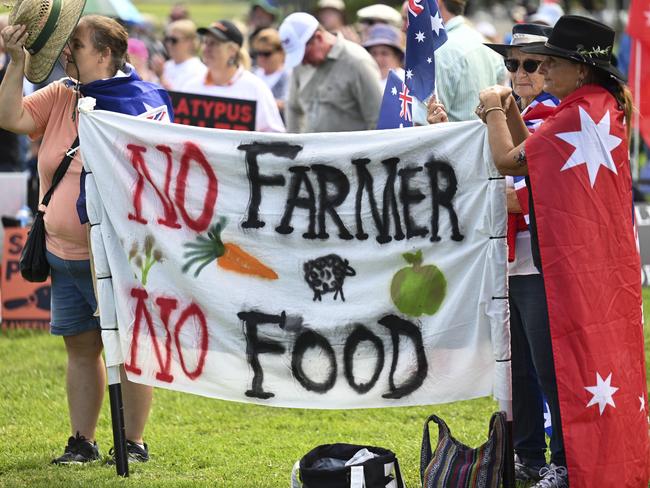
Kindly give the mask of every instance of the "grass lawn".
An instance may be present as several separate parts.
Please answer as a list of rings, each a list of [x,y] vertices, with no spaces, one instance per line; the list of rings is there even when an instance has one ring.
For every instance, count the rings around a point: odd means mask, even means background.
[[[216,2],[200,2],[192,1],[189,10],[192,20],[199,26],[207,26],[212,22],[221,19],[225,19],[244,20],[249,8],[247,2],[224,1]],[[169,14],[173,2],[139,0],[134,2],[138,9],[143,14],[149,14],[157,18],[161,24],[165,22]]]
[[[147,486],[205,486],[239,488],[288,487],[293,463],[314,446],[325,443],[344,442],[383,446],[397,452],[407,486],[419,486],[419,457],[422,423],[430,413],[436,413],[447,421],[453,433],[462,441],[475,446],[485,440],[490,415],[498,406],[488,398],[437,406],[343,411],[325,411],[272,408],[220,401],[160,389],[156,390],[154,404],[146,435],[152,454],[152,462],[142,465],[131,465],[130,479],[117,478],[114,468],[98,463],[89,466],[61,467],[48,465],[51,459],[62,452],[68,435],[68,422],[64,386],[65,353],[62,340],[41,332],[13,331],[0,333],[0,487]],[[112,439],[107,397],[96,435],[102,454],[106,457]],[[645,317],[650,310],[650,291],[644,290]],[[649,352],[650,335],[646,328],[646,359]]]

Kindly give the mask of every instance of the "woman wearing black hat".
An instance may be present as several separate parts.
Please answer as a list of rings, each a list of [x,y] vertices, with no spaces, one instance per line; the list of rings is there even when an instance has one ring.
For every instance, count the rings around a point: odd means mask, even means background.
[[[539,379],[548,401],[553,427],[551,464],[540,472],[542,479],[534,486],[538,488],[568,487],[567,459],[573,483],[582,486],[596,486],[585,482],[599,476],[603,486],[614,486],[605,481],[609,468],[598,461],[601,457],[592,443],[593,452],[575,448],[588,436],[607,435],[593,404],[599,405],[601,417],[608,402],[589,394],[593,379],[587,379],[583,370],[591,370],[599,354],[594,337],[594,326],[607,331],[610,310],[619,311],[625,297],[614,291],[611,299],[605,299],[601,285],[592,276],[600,276],[593,268],[594,257],[588,252],[602,245],[604,255],[617,255],[611,248],[623,248],[625,257],[633,260],[636,253],[631,223],[632,206],[627,140],[632,105],[630,93],[624,84],[624,76],[610,63],[615,32],[602,24],[587,18],[567,15],[559,19],[547,42],[521,47],[523,53],[545,56],[538,72],[544,76],[544,90],[562,101],[560,105],[533,135],[527,130],[509,88],[495,86],[481,92],[478,111],[487,125],[490,146],[497,167],[503,175],[525,176],[530,189],[531,246],[536,267],[542,272],[550,322],[547,329],[535,331],[539,354],[546,354],[545,362],[551,366]],[[635,269],[630,263],[625,270],[617,263],[609,263],[613,283]],[[598,308],[604,300],[608,300],[601,317],[584,320],[591,308]],[[593,229],[602,230],[601,217],[610,228],[602,235]],[[592,191],[599,186],[609,191],[605,197]],[[624,316],[622,330],[635,321]],[[610,243],[612,233],[620,235],[615,246]],[[626,473],[620,473],[622,486],[634,486],[624,481]],[[574,193],[560,196],[563,188],[571,188]],[[561,200],[574,202],[575,208],[568,208]],[[592,235],[586,235],[582,229],[592,229]],[[537,369],[538,357],[533,357]]]
[[[515,478],[519,481],[540,481],[539,471],[546,466],[545,452],[546,448],[543,390],[554,391],[554,385],[540,385],[540,378],[553,377],[553,361],[548,349],[548,317],[542,277],[533,262],[528,225],[528,191],[524,177],[506,176],[506,186],[508,210],[508,226],[507,230],[510,320],[512,363],[513,437],[515,455]],[[504,57],[504,63],[508,71],[519,110],[528,130],[532,132],[552,113],[559,103],[558,99],[543,90],[545,77],[538,70],[545,56],[524,53],[522,49],[533,44],[546,42],[553,28],[536,24],[517,24],[513,26],[511,44],[485,44]],[[553,434],[550,447],[555,461],[564,458],[561,433],[558,427]],[[546,331],[540,342],[539,330]],[[485,121],[484,112],[477,114]]]

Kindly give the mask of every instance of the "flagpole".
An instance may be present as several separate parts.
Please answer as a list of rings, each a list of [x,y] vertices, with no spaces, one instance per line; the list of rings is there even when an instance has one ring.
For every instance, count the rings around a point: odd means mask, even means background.
[[[642,43],[637,39],[635,39],[635,57],[634,61],[635,65],[634,94],[634,112],[633,135],[633,162],[631,167],[633,179],[634,181],[638,181],[640,174],[639,156],[640,148],[640,110],[641,70],[641,63]]]

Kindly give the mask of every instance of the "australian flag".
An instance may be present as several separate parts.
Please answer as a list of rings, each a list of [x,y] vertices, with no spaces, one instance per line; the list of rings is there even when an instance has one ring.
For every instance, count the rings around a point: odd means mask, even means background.
[[[132,66],[126,65],[125,74],[106,79],[97,80],[87,84],[79,84],[79,90],[83,96],[95,98],[96,102],[95,109],[104,110],[137,116],[147,112],[164,114],[164,118],[173,121],[173,107],[168,93],[159,85],[141,80]],[[88,218],[86,210],[85,185],[85,171],[82,170],[80,182],[80,194],[76,203],[79,219],[82,224],[88,222]],[[69,84],[74,85],[73,80],[68,80]],[[156,115],[156,120],[161,119]]]
[[[378,118],[377,129],[389,129],[413,126],[412,107],[413,109],[413,97],[408,88],[392,69],[388,75]]]
[[[433,92],[435,87],[435,68],[434,51],[448,39],[438,8],[436,0],[408,0],[408,23],[405,62],[405,81],[412,95],[422,101],[426,100]]]

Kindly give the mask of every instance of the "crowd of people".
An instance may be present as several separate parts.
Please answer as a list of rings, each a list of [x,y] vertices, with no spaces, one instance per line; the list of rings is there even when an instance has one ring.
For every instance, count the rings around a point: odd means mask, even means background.
[[[383,89],[390,69],[404,79],[405,34],[408,2],[399,10],[379,3],[357,11],[357,24],[349,25],[344,0],[319,0],[315,13],[295,12],[281,19],[279,10],[264,0],[252,2],[247,25],[224,19],[197,26],[181,4],[173,8],[161,42],[137,29],[130,33],[115,21],[98,16],[70,17],[55,28],[61,31],[50,66],[37,61],[47,53],[24,49],[36,36],[14,11],[10,20],[1,18],[0,85],[0,167],[4,170],[20,169],[29,147],[20,133],[42,140],[37,158],[41,197],[48,188],[62,155],[72,146],[76,135],[75,101],[98,81],[116,78],[147,83],[162,103],[170,104],[163,91],[155,92],[154,86],[173,91],[256,101],[256,131],[301,133],[370,130],[376,126]],[[515,181],[528,175],[526,150],[540,125],[562,101],[586,85],[593,86],[593,94],[610,93],[629,122],[630,106],[624,75],[612,65],[613,31],[604,25],[582,17],[564,16],[559,4],[543,4],[524,22],[517,23],[503,41],[483,25],[483,34],[464,16],[465,0],[441,0],[438,7],[449,39],[435,54],[437,80],[435,97],[413,110],[416,124],[482,119],[487,126],[490,144],[497,167],[507,178],[510,303],[513,359],[514,438],[517,480],[534,481],[539,488],[568,487],[568,478],[546,304],[533,211],[526,221],[522,207],[535,202],[524,202],[514,192]],[[68,394],[72,435],[63,455],[53,461],[61,464],[91,461],[100,457],[94,433],[105,386],[101,338],[96,317],[86,230],[75,216],[81,160],[76,156],[46,212],[48,258],[52,269],[52,333],[64,336],[68,357]],[[151,402],[151,388],[125,382],[126,431],[130,460],[147,461],[149,451],[142,437]],[[545,462],[543,396],[548,402],[553,423],[550,465]],[[595,41],[609,48],[608,53],[579,51]],[[64,74],[72,80],[38,86],[43,80]],[[36,10],[51,0],[23,0]],[[59,53],[63,72],[51,73]],[[73,0],[62,0],[64,9],[74,10]],[[36,84],[24,82],[23,74]],[[101,99],[101,86],[94,93]]]

